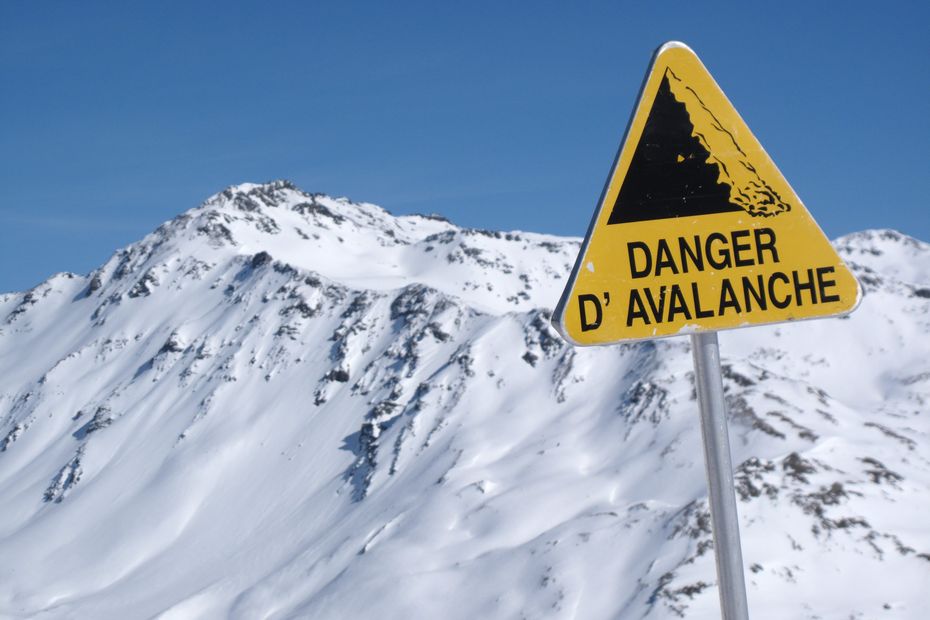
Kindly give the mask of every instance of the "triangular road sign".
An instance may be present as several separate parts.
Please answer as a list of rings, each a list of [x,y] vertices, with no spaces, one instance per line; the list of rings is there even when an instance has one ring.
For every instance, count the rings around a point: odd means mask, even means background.
[[[857,281],[694,52],[682,43],[670,42],[657,49],[616,161],[568,283],[552,321],[564,337],[577,345],[593,345],[844,314],[854,309],[862,295]]]

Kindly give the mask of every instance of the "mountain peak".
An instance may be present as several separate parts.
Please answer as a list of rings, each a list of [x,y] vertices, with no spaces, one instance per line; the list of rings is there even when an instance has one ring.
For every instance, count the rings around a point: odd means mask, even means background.
[[[841,237],[834,242],[837,251],[856,273],[867,292],[884,288],[917,291],[926,290],[926,275],[930,270],[930,244],[892,229],[873,229],[854,233]]]
[[[416,282],[457,298],[478,311],[498,314],[554,305],[577,252],[578,240],[533,233],[491,231],[458,227],[438,215],[395,216],[377,205],[303,191],[285,179],[261,184],[247,183],[231,186],[166,223],[138,242],[119,251],[91,275],[86,294],[139,296],[150,290],[176,270],[178,264],[196,263],[199,278],[224,267],[261,254],[280,264],[351,289],[380,291],[398,289]],[[119,281],[115,290],[103,290],[108,281]]]
[[[208,198],[199,208],[203,209],[232,208],[238,210],[251,212],[271,208],[289,207],[305,202],[311,204],[317,204],[321,199],[341,205],[353,205],[351,201],[346,198],[333,198],[322,193],[308,193],[302,190],[289,180],[281,179],[262,183],[246,182],[230,186]]]
[[[314,228],[321,227],[327,230],[335,228],[364,229],[393,238],[395,242],[414,242],[424,236],[454,227],[447,219],[436,215],[395,216],[385,209],[372,203],[357,203],[345,197],[333,197],[323,193],[310,193],[302,190],[290,181],[281,179],[264,183],[243,183],[231,186],[209,198],[199,207],[187,213],[203,212],[210,219],[217,219],[217,214],[225,214],[226,219],[231,218],[252,222],[260,232],[275,234],[279,219],[289,219],[283,212],[294,212],[303,217],[304,223],[294,223],[295,228]]]

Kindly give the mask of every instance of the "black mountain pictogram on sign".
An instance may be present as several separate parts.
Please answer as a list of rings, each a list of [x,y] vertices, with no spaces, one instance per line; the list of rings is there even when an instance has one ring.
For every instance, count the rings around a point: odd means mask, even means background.
[[[730,201],[730,185],[718,181],[721,172],[716,163],[708,163],[711,154],[694,134],[694,127],[685,104],[676,100],[671,90],[667,73],[662,80],[618,196],[607,224],[617,224],[648,220],[692,216],[744,210],[741,206]]]

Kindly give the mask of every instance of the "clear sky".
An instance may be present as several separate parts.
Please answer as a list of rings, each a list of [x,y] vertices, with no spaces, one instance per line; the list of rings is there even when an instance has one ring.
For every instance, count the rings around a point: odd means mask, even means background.
[[[869,228],[890,227],[930,241],[930,2],[770,2],[766,3],[614,2],[48,2],[12,0],[0,6],[0,291],[25,290],[57,271],[88,272],[120,248],[230,184],[288,178],[302,188],[379,204],[396,213],[437,212],[464,226],[583,235],[612,162],[653,49],[667,40],[683,40],[697,52],[829,237]]]

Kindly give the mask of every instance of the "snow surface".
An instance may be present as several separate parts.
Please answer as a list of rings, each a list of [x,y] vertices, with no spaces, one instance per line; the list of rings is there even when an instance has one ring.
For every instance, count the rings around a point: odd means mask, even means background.
[[[549,325],[549,309],[557,300],[578,250],[579,239],[462,229],[434,216],[395,217],[376,206],[307,193],[283,181],[232,187],[164,225],[87,276],[60,273],[26,293],[0,295],[0,618],[709,618],[720,617],[688,338],[593,349],[573,349]],[[720,337],[752,618],[925,618],[930,604],[930,246],[893,231],[866,231],[835,242],[867,290],[861,307],[851,317],[724,332]]]

